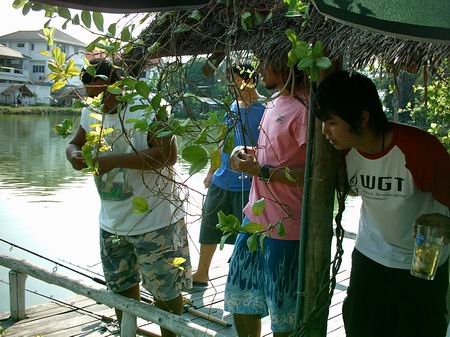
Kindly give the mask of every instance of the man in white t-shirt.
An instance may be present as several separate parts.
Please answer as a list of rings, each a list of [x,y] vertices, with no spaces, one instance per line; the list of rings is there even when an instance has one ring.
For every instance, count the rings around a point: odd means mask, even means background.
[[[443,251],[434,281],[424,280],[411,275],[410,270],[414,247],[414,223],[450,228],[450,156],[442,144],[433,136],[415,127],[388,122],[375,86],[371,80],[355,72],[340,71],[329,76],[320,85],[315,96],[318,108],[316,114],[323,122],[322,132],[335,148],[344,152],[348,180],[351,190],[362,198],[362,203],[359,229],[352,257],[352,268],[347,296],[342,309],[347,337],[444,337],[447,324],[446,294],[448,285],[448,246]]]
[[[157,137],[151,132],[143,132],[135,129],[133,121],[145,119],[149,125],[157,119],[155,112],[150,115],[143,110],[130,111],[130,107],[122,106],[117,102],[115,96],[108,93],[106,89],[108,82],[104,80],[104,76],[110,79],[109,83],[115,82],[116,73],[112,64],[104,60],[95,63],[96,73],[94,78],[86,72],[82,72],[82,79],[88,95],[95,96],[103,92],[103,109],[99,114],[88,108],[83,108],[78,131],[66,148],[67,158],[75,169],[80,170],[86,167],[86,162],[92,159],[97,172],[93,175],[101,201],[100,220],[100,243],[102,264],[107,285],[110,290],[130,298],[140,299],[139,285],[142,276],[143,286],[154,296],[156,307],[180,315],[183,308],[181,289],[190,287],[191,282],[189,252],[183,207],[175,184],[173,166],[177,157],[177,145],[174,137]],[[102,140],[92,143],[92,137],[101,130],[104,136]],[[175,336],[172,332],[162,328],[162,336]],[[140,211],[136,211],[134,203],[143,204]],[[180,266],[177,257],[186,259]],[[116,310],[120,323],[122,313]],[[143,104],[146,100],[142,98],[139,104]]]

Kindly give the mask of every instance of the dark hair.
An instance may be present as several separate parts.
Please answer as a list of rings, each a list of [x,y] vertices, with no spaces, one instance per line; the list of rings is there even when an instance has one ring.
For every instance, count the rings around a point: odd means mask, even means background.
[[[279,56],[275,55],[273,51],[272,53],[273,55],[267,55],[261,63],[261,67],[265,67],[269,66],[274,73],[282,76],[283,81],[286,83],[288,80],[291,69],[288,65],[288,58],[286,54]],[[287,88],[291,88],[292,82],[293,82],[296,88],[302,87],[306,87],[308,84],[304,71],[299,70],[296,66],[292,67],[293,75],[289,81],[290,82],[287,86]],[[278,48],[274,48],[274,50],[278,50]]]
[[[350,131],[357,133],[361,128],[361,119],[363,111],[367,111],[369,114],[368,126],[376,133],[386,131],[390,126],[387,119],[375,85],[370,79],[356,72],[338,71],[325,78],[320,84],[314,96],[314,100],[316,105],[315,113],[316,117],[323,121],[328,120],[332,115],[336,115],[345,121],[350,124]]]
[[[253,80],[256,85],[258,82],[259,77],[258,73],[255,68],[251,64],[247,63],[242,63],[244,64],[237,64],[232,66],[231,68],[231,72],[236,75],[239,75],[244,81]]]
[[[95,68],[95,76],[93,76],[86,71],[86,67],[82,69],[80,74],[81,80],[83,84],[89,84],[98,79],[99,79],[99,75],[105,76],[109,79],[106,83],[113,83],[120,79],[119,78],[118,72],[111,61],[104,59],[94,59],[90,61],[90,65]]]

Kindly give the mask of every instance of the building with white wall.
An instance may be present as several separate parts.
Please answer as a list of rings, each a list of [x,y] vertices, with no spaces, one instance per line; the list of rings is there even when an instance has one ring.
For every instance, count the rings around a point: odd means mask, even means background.
[[[23,68],[23,75],[28,77],[27,82],[34,87],[37,94],[38,94],[37,101],[44,103],[50,103],[50,89],[51,83],[47,76],[50,71],[48,67],[48,58],[40,53],[41,50],[50,50],[44,37],[43,29],[34,31],[20,31],[0,36],[0,43],[6,47],[15,51],[22,55],[21,64]],[[79,40],[59,30],[55,29],[54,36],[54,44],[58,47],[65,53],[67,58],[73,58],[77,67],[81,68],[83,65],[84,52],[86,44]],[[81,86],[80,78],[74,77],[68,83],[76,88]],[[1,84],[2,78],[0,73],[0,82]],[[19,59],[20,64],[20,58],[17,57],[13,60]],[[46,97],[41,96],[46,94]],[[19,68],[21,66],[16,64]],[[19,83],[20,81],[14,81]]]

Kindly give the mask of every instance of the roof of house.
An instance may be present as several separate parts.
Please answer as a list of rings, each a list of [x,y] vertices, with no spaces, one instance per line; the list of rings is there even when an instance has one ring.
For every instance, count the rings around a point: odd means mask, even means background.
[[[42,29],[38,30],[32,31],[17,31],[6,35],[0,36],[0,41],[27,41],[44,40],[44,35]],[[55,29],[54,34],[54,41],[56,42],[85,47],[87,44],[57,29]]]
[[[0,56],[5,57],[15,58],[19,58],[21,59],[25,57],[19,52],[13,49],[7,47],[1,44],[0,45]]]
[[[22,84],[11,84],[9,87],[2,92],[1,91],[0,95],[7,96],[14,94],[18,92],[23,96],[26,97],[31,97],[35,95],[33,93],[26,85]]]

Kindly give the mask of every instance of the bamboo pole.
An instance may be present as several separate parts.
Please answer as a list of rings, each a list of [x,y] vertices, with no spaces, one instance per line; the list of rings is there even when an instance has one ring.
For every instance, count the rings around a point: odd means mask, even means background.
[[[317,308],[325,308],[320,315],[308,325],[306,336],[311,337],[325,337],[327,329],[329,298],[328,299],[329,289],[320,289],[322,280],[326,280],[330,278],[329,267],[331,256],[331,248],[334,200],[338,169],[338,154],[326,140],[321,133],[321,122],[316,119],[315,128],[313,158],[314,168],[312,174],[310,185],[310,205],[307,216],[307,224],[308,222],[306,245],[305,259],[308,263],[305,264],[304,282],[305,283],[304,294],[304,314],[303,319],[307,318],[308,313]],[[319,292],[321,292],[318,299]]]
[[[211,330],[194,323],[188,319],[162,310],[154,306],[150,305],[131,299],[122,296],[103,289],[98,289],[85,285],[78,281],[71,278],[54,273],[52,273],[26,261],[3,255],[0,255],[0,265],[7,268],[33,277],[48,283],[59,286],[104,304],[108,306],[155,323],[162,327],[170,330],[179,335],[189,337],[199,337],[212,336],[221,337],[223,334]]]

